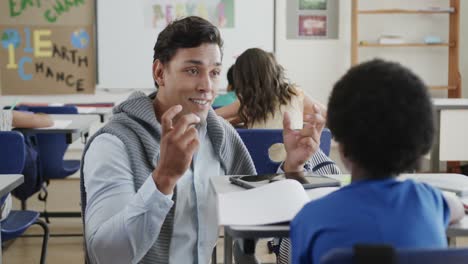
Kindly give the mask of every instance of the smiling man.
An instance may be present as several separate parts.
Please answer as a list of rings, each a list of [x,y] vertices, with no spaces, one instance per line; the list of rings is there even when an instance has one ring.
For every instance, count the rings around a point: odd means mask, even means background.
[[[222,54],[222,41],[218,29],[206,20],[196,17],[188,17],[169,24],[159,35],[154,48],[153,77],[158,91],[148,96],[137,91],[115,108],[113,118],[89,140],[83,155],[81,182],[83,216],[87,253],[90,263],[209,263],[212,250],[217,240],[216,194],[209,183],[210,177],[224,175],[255,174],[255,168],[249,154],[235,130],[211,109],[211,104],[215,97],[220,78]],[[320,134],[325,119],[319,114],[310,117],[303,131],[291,130],[289,118],[284,118],[285,129],[284,138],[288,156],[283,167],[286,171],[303,170],[304,164],[310,159],[313,166],[316,159],[310,157],[323,154],[319,151]],[[251,255],[238,260],[239,264],[256,260]]]

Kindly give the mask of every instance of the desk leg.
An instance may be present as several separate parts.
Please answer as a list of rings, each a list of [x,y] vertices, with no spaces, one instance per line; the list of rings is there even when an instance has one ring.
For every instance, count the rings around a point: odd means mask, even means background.
[[[213,264],[217,264],[217,250],[216,245],[213,249],[212,254],[211,263]]]
[[[0,264],[2,264],[2,257],[3,259],[2,252],[2,246],[1,248],[2,243],[1,232],[0,233]],[[0,231],[1,229],[1,223],[0,225]]]
[[[448,246],[452,248],[456,248],[456,237],[447,237],[448,242]]]
[[[85,134],[84,132],[81,136],[82,142],[85,146],[86,145],[89,134],[87,131]]]
[[[225,228],[224,235],[224,263],[227,264],[232,264],[232,254],[233,240],[229,233],[228,233]]]
[[[440,126],[441,110],[436,110],[436,116],[434,121],[435,129],[435,135],[433,144],[431,152],[431,172],[436,173],[440,171],[439,165],[440,163]]]

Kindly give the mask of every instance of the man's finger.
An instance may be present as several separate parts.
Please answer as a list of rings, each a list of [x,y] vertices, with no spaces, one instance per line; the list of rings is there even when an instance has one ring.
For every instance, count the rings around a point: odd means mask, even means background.
[[[162,115],[161,119],[162,133],[164,134],[169,132],[172,128],[173,123],[172,121],[177,114],[182,110],[182,106],[180,105],[175,105],[170,108]]]
[[[321,111],[320,106],[319,108],[317,104],[313,104],[313,108],[315,113],[318,114],[322,114]]]
[[[320,114],[307,114],[304,119],[304,123],[311,123],[320,124],[324,124],[326,121],[324,116]]]
[[[175,136],[178,137],[182,136],[186,131],[188,128],[197,124],[201,121],[199,117],[196,115],[192,113],[188,114],[187,114],[180,117],[177,122],[174,126]]]
[[[291,120],[288,112],[285,112],[283,116],[283,129],[284,131],[291,130]]]
[[[186,130],[186,131],[178,140],[182,146],[188,146],[190,142],[194,140],[194,139],[198,139],[198,132],[196,128],[195,127],[191,127]]]
[[[318,142],[313,141],[312,138],[302,138],[299,142],[300,145],[307,148],[309,150],[311,150],[318,149],[319,144],[316,143]]]

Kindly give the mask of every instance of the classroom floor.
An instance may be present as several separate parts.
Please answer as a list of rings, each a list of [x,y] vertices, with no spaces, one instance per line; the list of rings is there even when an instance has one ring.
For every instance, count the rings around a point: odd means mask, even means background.
[[[47,263],[52,264],[60,264],[64,263],[71,264],[83,264],[84,260],[82,246],[83,237],[51,237],[48,244]],[[39,263],[42,243],[42,238],[36,237],[28,237],[24,238],[20,238],[3,248],[3,263],[12,264],[35,264]],[[81,219],[58,219],[52,219],[50,225],[51,233],[77,233],[81,232]],[[256,251],[259,258],[263,263],[275,263],[276,259],[274,255],[267,252],[266,240],[262,240],[258,243]],[[217,254],[217,263],[223,263],[223,238],[218,239]],[[41,234],[42,229],[34,227],[26,234]]]

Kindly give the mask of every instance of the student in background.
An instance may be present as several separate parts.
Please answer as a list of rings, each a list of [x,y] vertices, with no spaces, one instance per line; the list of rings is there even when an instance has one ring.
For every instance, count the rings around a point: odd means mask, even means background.
[[[325,107],[315,102],[299,88],[291,83],[286,79],[283,67],[277,63],[274,55],[257,48],[245,50],[237,59],[234,68],[234,78],[235,90],[239,100],[228,106],[214,110],[220,115],[229,120],[236,125],[242,123],[244,127],[255,129],[283,129],[283,113],[288,113],[291,119],[292,129],[302,129],[305,120],[316,114],[326,115]],[[330,163],[315,171],[321,174],[340,174],[339,168],[325,155],[319,150],[313,157],[317,164]],[[286,237],[277,245],[280,249],[277,259],[277,263],[288,263],[290,256],[290,241]],[[282,144],[276,144],[269,148],[270,159],[282,163],[286,158],[287,152]],[[275,239],[273,244],[277,244]]]
[[[226,94],[218,95],[214,101],[212,105],[214,109],[229,105],[236,101],[237,99],[234,89],[233,74],[233,66],[235,65],[232,65],[227,72],[227,79],[228,81],[227,92]]]
[[[418,167],[421,157],[430,150],[434,134],[432,103],[425,84],[412,72],[399,64],[378,60],[373,60],[352,68],[335,84],[329,100],[327,124],[339,145],[339,149],[343,162],[351,173],[351,184],[306,205],[291,222],[291,238],[293,246],[293,263],[320,263],[320,259],[332,248],[350,248],[357,244],[386,244],[399,248],[447,248],[445,229],[449,223],[461,219],[464,214],[462,203],[455,196],[445,195],[428,185],[410,180],[399,181],[394,178],[403,172],[412,171]]]
[[[273,54],[257,48],[252,48],[243,52],[236,60],[233,72],[235,89],[238,99],[232,104],[215,110],[217,114],[229,121],[236,127],[240,127],[258,129],[283,129],[283,115],[287,112],[291,120],[291,125],[293,129],[302,129],[305,120],[318,113],[326,117],[326,108],[322,105],[314,101],[295,85],[290,83],[285,76],[284,68],[277,62]],[[286,152],[283,146],[279,145],[274,145],[269,151],[271,159],[277,162],[281,162],[285,160]],[[339,173],[339,169],[333,165],[327,173]],[[321,162],[329,159],[324,155],[315,155]]]
[[[0,131],[11,131],[12,127],[19,128],[37,128],[48,127],[53,125],[53,120],[48,115],[44,114],[39,114],[27,113],[13,110],[9,109],[0,109]],[[1,207],[1,220],[4,220],[8,215],[11,210],[12,201],[9,193],[4,203]]]
[[[303,120],[307,119],[307,115],[314,115],[317,111],[314,106],[320,110],[321,114],[326,115],[326,110],[324,106],[314,101],[295,85],[290,83],[286,77],[282,66],[278,64],[273,54],[257,48],[252,48],[243,52],[236,60],[233,73],[234,79],[235,90],[238,100],[228,106],[216,109],[216,113],[228,120],[234,125],[238,126],[240,124],[246,128],[258,128],[281,129],[283,114],[287,111],[291,117],[292,127],[300,130],[303,126]]]
[[[53,120],[46,114],[36,114],[27,112],[23,112],[9,109],[0,109],[0,131],[11,131],[12,127],[21,128],[37,128],[48,127],[53,125]]]

